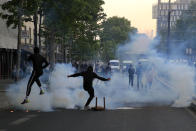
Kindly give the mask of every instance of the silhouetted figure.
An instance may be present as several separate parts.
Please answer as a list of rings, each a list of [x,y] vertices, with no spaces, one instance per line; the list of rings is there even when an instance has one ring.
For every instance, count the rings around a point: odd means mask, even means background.
[[[13,69],[12,76],[15,81],[17,81],[16,72],[17,74],[17,69],[16,64]]]
[[[79,66],[78,62],[75,62],[76,73],[77,71],[78,73],[79,67]]]
[[[33,70],[30,78],[28,82],[26,94],[26,98],[24,100],[21,104],[24,104],[29,102],[28,99],[29,96],[31,91],[31,88],[34,82],[36,81],[37,84],[40,88],[40,95],[44,94],[44,92],[42,88],[41,87],[41,83],[39,79],[39,78],[43,73],[43,69],[47,67],[49,64],[46,59],[39,54],[39,49],[40,48],[36,47],[34,49],[34,54],[30,55],[28,59],[28,61],[32,61],[33,66]]]
[[[82,72],[83,70],[83,63],[80,63],[79,66],[79,72]]]
[[[139,62],[136,68],[137,82],[137,88],[139,89],[141,85],[142,87],[142,80],[141,82],[142,78],[142,72],[143,68],[142,70],[142,64]]]
[[[132,87],[133,85],[134,79],[135,69],[131,63],[128,69],[129,79],[129,86],[131,84]]]
[[[101,64],[100,69],[101,72],[100,72],[103,76],[105,73],[105,69],[104,65],[102,65]]]
[[[105,69],[105,72],[106,76],[111,76],[111,69],[110,64],[109,62]]]
[[[88,65],[86,63],[82,63],[80,67],[81,71],[85,71],[87,69]]]
[[[88,67],[88,64],[86,62],[83,66],[83,71],[86,71]]]
[[[99,69],[99,64],[97,62],[95,65],[95,72],[98,73]]]
[[[153,69],[153,65],[149,67],[148,66],[148,70],[146,74],[147,82],[147,88],[151,88],[152,86],[153,81],[155,76],[155,70]]]
[[[74,67],[75,67],[76,71],[74,72],[78,72],[78,70],[79,66],[77,62],[75,62],[71,65]]]
[[[96,78],[103,81],[107,81],[111,79],[109,78],[107,79],[99,76],[95,73],[93,71],[93,67],[91,66],[89,66],[85,72],[78,73],[71,75],[67,76],[70,77],[75,77],[82,76],[83,78],[83,87],[85,91],[87,91],[90,96],[87,101],[85,105],[84,109],[89,109],[89,106],[88,106],[94,97],[94,90],[92,84],[93,86],[93,80]]]

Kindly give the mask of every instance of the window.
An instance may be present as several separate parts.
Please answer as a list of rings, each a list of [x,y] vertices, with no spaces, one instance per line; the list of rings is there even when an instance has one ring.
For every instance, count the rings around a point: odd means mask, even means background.
[[[188,5],[185,5],[185,10],[188,10]]]
[[[165,16],[169,15],[168,14],[168,10],[165,10]]]
[[[177,7],[178,11],[180,9],[180,5],[178,3]]]
[[[176,5],[172,5],[172,9],[176,10],[177,9],[177,5],[175,4]]]
[[[162,15],[164,15],[164,11],[162,9],[161,14]]]
[[[163,9],[165,10],[166,9],[166,5],[163,5]]]

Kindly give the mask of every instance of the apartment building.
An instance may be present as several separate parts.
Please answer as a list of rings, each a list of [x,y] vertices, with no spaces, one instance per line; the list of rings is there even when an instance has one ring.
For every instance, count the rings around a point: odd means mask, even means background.
[[[17,40],[18,32],[17,28],[15,29],[14,29],[11,27],[7,27],[6,22],[7,21],[0,18],[0,79],[6,79],[11,77],[16,65],[17,55]],[[34,26],[32,22],[26,22],[22,28],[22,34],[21,32],[22,37],[21,42],[22,54],[22,58],[26,56],[24,55],[28,53],[28,52],[32,52],[34,40]],[[8,1],[10,0],[0,0],[0,5]],[[21,61],[21,65],[23,65],[23,62],[25,61]],[[1,12],[3,11],[0,6],[0,10]],[[38,25],[38,29],[39,31],[39,27]]]
[[[188,9],[191,2],[192,1],[196,1],[194,0],[173,0],[173,1],[171,0],[171,3],[169,7],[169,0],[158,0],[158,4],[152,6],[153,10],[152,14],[154,20],[155,18],[157,21],[157,33],[161,30],[163,29],[167,29],[168,25],[168,13],[170,8],[171,13],[170,18],[170,24],[171,28],[175,25],[177,20],[182,16],[184,10],[185,12]]]

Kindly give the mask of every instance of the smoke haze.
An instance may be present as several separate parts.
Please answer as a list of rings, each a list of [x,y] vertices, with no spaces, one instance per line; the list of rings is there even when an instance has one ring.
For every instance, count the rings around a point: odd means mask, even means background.
[[[159,55],[153,48],[158,42],[152,40],[145,36],[139,36],[135,37],[133,42],[128,43],[118,48],[118,52],[120,52],[122,57],[127,59],[131,58],[134,62],[134,66],[137,66],[138,60],[139,59],[132,54],[137,54],[141,53],[145,54],[145,59],[147,59],[149,64],[153,68],[153,72],[151,76],[149,76],[149,69],[143,72],[142,82],[144,86],[143,88],[137,89],[136,82],[137,79],[135,75],[134,85],[133,87],[129,86],[128,81],[128,75],[120,73],[114,73],[111,77],[111,81],[106,82],[95,80],[93,85],[95,90],[95,96],[97,96],[99,101],[99,105],[103,105],[102,98],[106,96],[106,108],[115,109],[121,107],[152,106],[150,105],[162,106],[185,107],[189,106],[192,100],[196,95],[195,86],[195,71],[193,67],[188,65],[185,63],[178,63],[170,62],[165,58]],[[32,90],[30,97],[30,102],[24,106],[20,104],[25,96],[27,82],[29,77],[27,77],[16,84],[10,86],[9,92],[7,94],[10,100],[11,104],[20,109],[25,109],[27,108],[33,110],[51,111],[57,108],[65,108],[72,109],[78,106],[80,107],[84,105],[88,97],[88,93],[83,90],[83,83],[82,77],[72,78],[67,78],[67,75],[73,74],[76,70],[69,64],[56,64],[54,70],[50,73],[49,78],[49,87],[43,84],[46,93],[42,96],[39,95],[39,87],[35,84],[33,85]],[[148,88],[148,78],[153,78],[152,86]],[[93,100],[90,106],[94,106],[94,100]]]

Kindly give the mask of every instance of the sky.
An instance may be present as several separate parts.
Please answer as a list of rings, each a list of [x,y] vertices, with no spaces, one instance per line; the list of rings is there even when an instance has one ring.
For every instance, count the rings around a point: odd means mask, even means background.
[[[152,19],[152,5],[157,3],[158,0],[103,0],[105,1],[105,5],[103,5],[104,11],[107,15],[107,17],[117,16],[122,17],[124,17],[131,21],[131,26],[133,26],[137,28],[140,34],[141,33],[146,33],[149,37],[153,29],[153,35],[155,35],[156,31],[156,20],[154,19]]]

